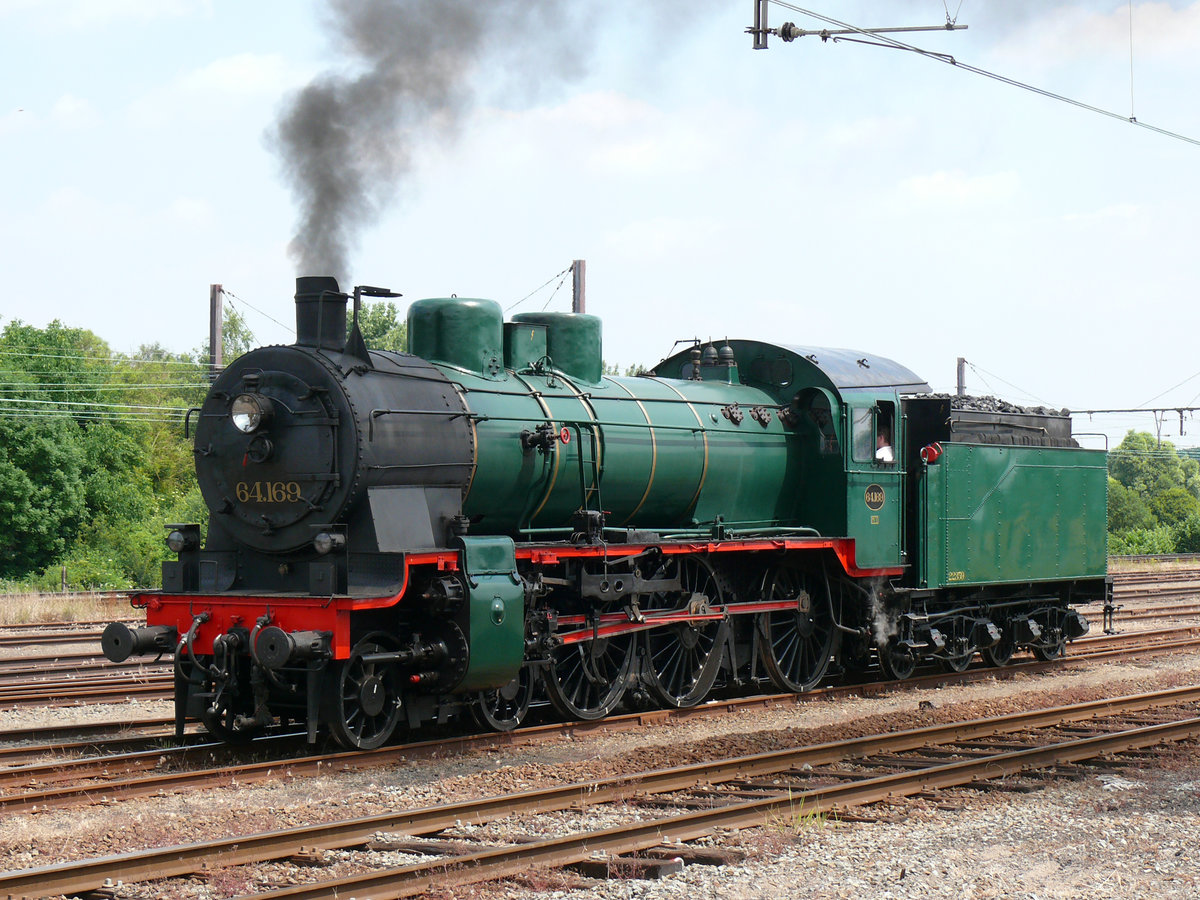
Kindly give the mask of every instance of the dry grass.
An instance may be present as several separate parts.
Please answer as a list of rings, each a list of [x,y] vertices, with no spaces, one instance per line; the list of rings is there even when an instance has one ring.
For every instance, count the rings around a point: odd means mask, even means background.
[[[99,594],[79,593],[58,594],[50,593],[16,593],[0,595],[0,624],[31,624],[119,619],[130,617],[131,611],[127,600]]]
[[[1109,572],[1147,572],[1160,571],[1169,572],[1175,570],[1194,569],[1200,561],[1197,557],[1186,557],[1174,559],[1125,559],[1118,557],[1110,557],[1108,561]]]

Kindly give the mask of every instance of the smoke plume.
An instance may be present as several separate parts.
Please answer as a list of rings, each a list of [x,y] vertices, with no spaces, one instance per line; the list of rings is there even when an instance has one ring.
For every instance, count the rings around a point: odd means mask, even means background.
[[[327,71],[289,100],[268,139],[276,147],[299,206],[299,224],[289,250],[301,274],[331,274],[344,279],[361,227],[374,221],[399,192],[417,142],[433,133],[451,138],[469,111],[482,66],[493,68],[501,87],[508,93],[528,92],[537,83],[565,80],[580,73],[584,54],[578,42],[589,29],[568,29],[572,9],[588,5],[549,0],[491,0],[486,4],[464,0],[328,0],[328,21],[349,68]]]

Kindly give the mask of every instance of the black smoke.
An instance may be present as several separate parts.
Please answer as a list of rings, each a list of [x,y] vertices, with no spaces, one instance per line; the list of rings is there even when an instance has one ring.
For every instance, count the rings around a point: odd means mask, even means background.
[[[323,273],[344,278],[361,229],[375,220],[396,197],[411,166],[414,146],[433,135],[449,140],[458,129],[479,85],[509,93],[534,91],[538,85],[571,79],[583,71],[588,29],[572,26],[573,18],[586,4],[547,0],[328,0],[327,16],[339,68],[326,71],[289,100],[268,138],[282,157],[285,174],[299,205],[299,223],[289,250],[301,274]]]

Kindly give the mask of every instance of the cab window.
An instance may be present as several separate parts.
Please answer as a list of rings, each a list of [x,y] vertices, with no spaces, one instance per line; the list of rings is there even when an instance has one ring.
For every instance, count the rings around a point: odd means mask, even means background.
[[[864,462],[871,461],[874,456],[875,444],[874,427],[874,407],[852,409],[852,437],[853,457],[855,461]]]
[[[894,403],[882,402],[875,406],[852,410],[852,438],[853,460],[857,462],[873,462],[879,465],[893,465],[896,460],[896,452],[894,444]]]

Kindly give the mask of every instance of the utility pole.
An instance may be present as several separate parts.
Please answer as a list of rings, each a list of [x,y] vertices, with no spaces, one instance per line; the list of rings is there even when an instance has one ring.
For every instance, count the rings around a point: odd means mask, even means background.
[[[578,258],[572,262],[573,282],[573,289],[572,312],[577,313],[586,313],[586,261]]]
[[[751,31],[753,39],[753,50],[768,49],[768,36],[769,32],[768,17],[768,6],[769,0],[754,0],[754,23]]]
[[[214,380],[223,364],[223,286],[219,284],[210,284],[210,293],[209,377]]]
[[[965,370],[966,362],[965,358],[959,357],[957,360],[957,396],[965,396],[966,392],[965,387]]]

